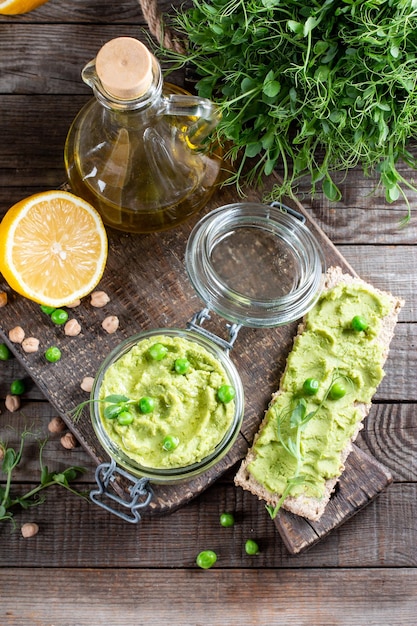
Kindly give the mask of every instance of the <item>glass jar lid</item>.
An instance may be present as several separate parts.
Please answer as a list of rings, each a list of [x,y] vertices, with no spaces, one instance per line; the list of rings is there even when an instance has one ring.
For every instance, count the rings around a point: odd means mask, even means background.
[[[303,222],[303,217],[282,204],[276,203],[269,205],[259,203],[241,202],[222,206],[210,212],[198,222],[191,233],[186,248],[185,263],[190,280],[196,292],[209,308],[227,320],[247,327],[271,327],[283,325],[301,318],[315,303],[319,295],[325,265],[323,253],[317,240]]]

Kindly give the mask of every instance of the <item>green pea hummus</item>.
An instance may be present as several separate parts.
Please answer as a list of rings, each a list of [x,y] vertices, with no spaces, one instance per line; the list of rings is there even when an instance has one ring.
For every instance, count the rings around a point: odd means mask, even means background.
[[[143,397],[153,398],[155,408],[149,413],[141,415],[136,402],[129,409],[134,415],[133,423],[121,426],[116,419],[109,419],[104,416],[105,403],[100,404],[101,420],[111,440],[116,443],[125,454],[142,466],[154,469],[161,469],[185,467],[198,462],[212,453],[223,438],[233,421],[235,405],[233,400],[224,405],[217,398],[217,390],[224,384],[230,384],[229,379],[221,363],[208,351],[197,343],[183,338],[161,335],[141,340],[127,353],[110,366],[106,372],[100,390],[100,400],[112,394],[120,394],[138,402]],[[166,356],[159,361],[150,357],[149,348],[159,342],[168,349]],[[176,373],[174,365],[176,360],[186,358],[190,366],[184,374]],[[176,438],[178,445],[174,450],[164,450],[163,443],[166,437]]]
[[[283,494],[289,480],[297,475],[297,461],[282,444],[294,439],[295,430],[294,423],[290,425],[291,414],[302,397],[307,403],[307,413],[318,410],[302,429],[300,446],[302,462],[298,473],[304,479],[293,485],[290,492],[292,496],[303,495],[320,498],[324,493],[325,481],[340,475],[342,470],[340,456],[363,418],[357,403],[369,404],[384,374],[381,363],[383,363],[382,346],[376,339],[381,326],[381,320],[390,312],[390,302],[384,295],[368,290],[366,286],[354,284],[340,284],[322,295],[315,307],[307,314],[305,331],[296,337],[280,387],[281,391],[272,402],[266,413],[264,425],[253,447],[255,458],[248,466],[249,473],[271,493]],[[343,383],[347,391],[344,397],[333,400],[326,393],[334,381]],[[303,382],[311,376],[320,382],[318,393],[312,397],[303,393]],[[352,319],[358,315],[363,316],[369,325],[365,331],[355,331],[352,327]],[[278,436],[278,420],[280,424],[281,437]]]

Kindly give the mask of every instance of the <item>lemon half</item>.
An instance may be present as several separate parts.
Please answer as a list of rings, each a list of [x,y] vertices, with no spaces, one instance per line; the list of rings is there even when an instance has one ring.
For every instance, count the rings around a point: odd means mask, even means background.
[[[9,209],[0,224],[0,271],[12,289],[27,298],[41,304],[56,307],[65,306],[90,293],[101,279],[106,264],[108,247],[106,231],[100,216],[96,210],[88,203],[71,193],[63,191],[45,191],[22,200]]]

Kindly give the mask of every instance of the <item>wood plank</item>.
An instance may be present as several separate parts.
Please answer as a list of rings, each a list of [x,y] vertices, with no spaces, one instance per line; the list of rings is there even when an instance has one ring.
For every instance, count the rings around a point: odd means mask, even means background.
[[[330,572],[319,569],[283,573],[279,570],[253,571],[235,570],[232,577],[227,570],[196,571],[192,569],[183,571],[165,569],[157,570],[72,570],[32,569],[9,569],[1,575],[3,626],[20,626],[53,624],[57,626],[103,624],[130,626],[159,626],[165,622],[175,626],[194,626],[208,623],[212,626],[223,626],[227,624],[296,624],[300,626],[316,626],[345,625],[410,626],[415,624],[415,612],[417,597],[417,569],[399,571],[386,569],[353,571],[342,569]]]
[[[113,3],[105,3],[101,0],[71,0],[70,4],[67,0],[51,0],[35,10],[28,13],[16,16],[0,16],[0,23],[20,23],[29,24],[52,23],[68,23],[79,22],[95,24],[106,23],[117,23],[134,22],[144,27],[148,25],[143,17],[138,0],[118,0],[117,4]],[[172,13],[172,5],[176,4],[167,0],[158,0],[158,9],[163,13]]]
[[[417,481],[417,457],[416,424],[417,406],[413,404],[378,404],[373,407],[365,422],[364,428],[359,434],[357,441],[359,447],[373,456],[388,468],[396,481]]]
[[[17,532],[11,532],[11,526],[0,523],[0,555],[2,568],[21,567],[87,568],[91,567],[108,568],[115,564],[121,568],[192,568],[197,554],[202,550],[213,549],[219,556],[219,567],[227,569],[302,568],[318,567],[327,568],[349,567],[353,568],[378,567],[406,568],[417,567],[417,483],[394,483],[373,502],[305,553],[294,556],[289,553],[262,503],[254,496],[221,479],[199,496],[170,515],[146,517],[137,525],[129,524],[108,512],[58,487],[52,487],[46,493],[46,501],[38,507],[16,513]],[[19,532],[20,524],[35,521],[40,529],[38,534],[29,541],[24,541]],[[232,528],[222,528],[218,522],[222,512],[234,512],[236,522]],[[252,559],[245,552],[244,546],[247,539],[257,540],[261,552]],[[20,483],[15,486],[22,492],[34,484]],[[88,489],[89,485],[77,483],[80,490]]]
[[[13,22],[12,24],[0,24],[1,31],[0,48],[0,87],[2,92],[13,94],[44,94],[73,95],[92,94],[91,89],[85,85],[81,78],[81,69],[94,57],[105,42],[120,36],[134,37],[149,45],[149,39],[145,30],[137,24],[104,24],[96,23],[93,29],[89,24],[78,23],[64,24],[38,24],[35,29],[30,25]],[[158,55],[163,69],[169,66],[163,55]],[[25,41],[25,48],[16,47],[17,41]],[[183,76],[183,71],[174,71],[172,77]],[[9,50],[14,50],[14,55],[9,54]],[[27,55],[27,49],[32,52]]]

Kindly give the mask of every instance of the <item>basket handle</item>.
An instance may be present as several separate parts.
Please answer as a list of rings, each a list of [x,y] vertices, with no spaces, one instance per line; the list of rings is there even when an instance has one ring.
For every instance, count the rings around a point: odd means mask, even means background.
[[[158,42],[166,48],[183,54],[187,50],[183,42],[165,23],[162,15],[157,6],[157,0],[138,0],[140,6],[144,17],[148,25],[151,34],[156,38]]]

